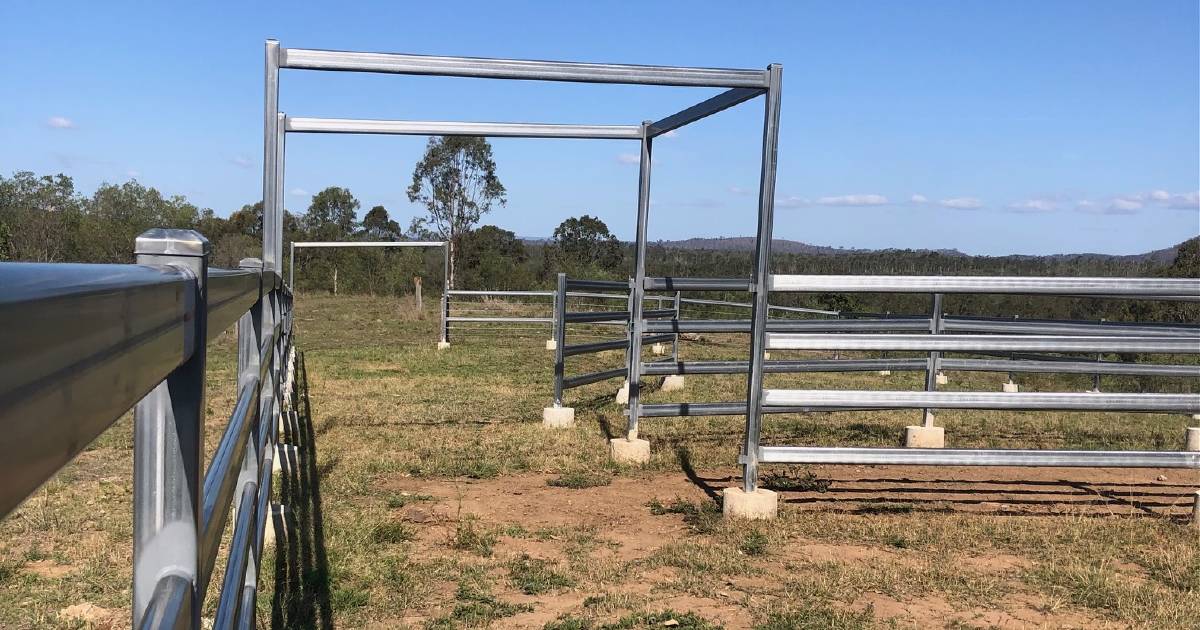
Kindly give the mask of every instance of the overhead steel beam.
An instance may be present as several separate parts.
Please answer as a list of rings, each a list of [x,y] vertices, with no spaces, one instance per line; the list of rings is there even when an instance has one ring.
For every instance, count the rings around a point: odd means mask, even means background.
[[[285,48],[279,50],[279,67],[283,68],[480,78],[599,83],[660,85],[669,86],[766,88],[768,83],[768,73],[762,70],[703,68],[502,59],[361,52]]]
[[[1193,300],[1200,300],[1200,279],[1124,278],[1000,277],[938,276],[834,275],[771,275],[770,282],[771,291],[906,293],[974,293],[1080,295],[1129,298],[1134,297],[1152,297]]]
[[[640,140],[640,127],[625,125],[598,125],[432,121],[379,120],[296,117],[288,116],[284,125],[288,133],[327,133],[438,136],[472,136],[497,137]]]
[[[651,138],[664,134],[735,106],[765,93],[764,89],[746,88],[734,88],[671,115],[651,124],[648,131]]]

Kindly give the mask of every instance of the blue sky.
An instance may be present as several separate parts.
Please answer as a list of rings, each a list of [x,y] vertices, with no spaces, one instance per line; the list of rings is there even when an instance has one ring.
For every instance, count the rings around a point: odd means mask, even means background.
[[[953,248],[980,254],[1083,252],[1136,253],[1173,244],[1200,232],[1200,3],[1190,0],[1143,3],[1079,1],[1044,2],[546,3],[226,3],[6,2],[0,5],[0,79],[0,172],[69,173],[82,191],[132,178],[225,214],[261,196],[263,39],[276,37],[284,46],[478,56],[755,68],[777,61],[785,67],[775,236],[825,245],[856,247]],[[625,124],[662,117],[716,92],[702,89],[537,83],[284,71],[280,107],[293,116],[609,123]],[[762,106],[756,100],[656,142],[650,239],[753,234]],[[586,212],[602,217],[621,238],[632,238],[636,198],[636,145],[622,141],[502,140],[493,142],[510,203],[485,219],[524,236],[547,236],[562,219]],[[297,135],[288,140],[287,207],[303,212],[311,194],[330,184],[349,187],[367,208],[382,203],[403,224],[420,212],[403,194],[425,142],[422,138]]]

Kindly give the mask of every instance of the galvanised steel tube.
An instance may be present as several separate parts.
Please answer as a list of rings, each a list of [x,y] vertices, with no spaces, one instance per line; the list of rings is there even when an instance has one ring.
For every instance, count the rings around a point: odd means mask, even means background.
[[[643,313],[645,290],[644,285],[646,261],[648,218],[650,195],[653,141],[649,121],[644,121],[639,129],[641,133],[638,194],[635,237],[633,278],[630,288],[629,350],[626,357],[628,392],[628,416],[626,440],[637,439],[639,421],[637,411],[640,398],[640,373],[644,319]]]
[[[697,403],[672,403],[646,404],[640,405],[639,415],[644,418],[653,417],[681,417],[731,415],[746,415],[747,407],[744,402],[699,402]],[[787,414],[820,412],[877,410],[883,407],[834,408],[812,405],[785,407],[762,407],[761,414]]]
[[[932,295],[932,309],[929,327],[929,332],[932,336],[941,334],[942,328],[942,302],[943,296],[940,292]],[[935,351],[929,353],[928,363],[926,371],[925,390],[931,392],[936,390],[937,380],[936,376],[939,372],[940,353]],[[923,414],[923,421],[925,428],[934,427],[933,409],[925,408]]]
[[[184,630],[193,628],[192,619],[198,616],[199,603],[195,602],[190,581],[180,575],[168,574],[155,585],[145,612],[139,623],[135,620],[134,626],[142,630],[161,630],[165,628]]]
[[[278,111],[279,45],[277,41],[268,39],[265,44],[264,117],[263,206],[263,247],[262,258],[265,268],[274,271],[279,267],[280,262],[276,256],[277,242],[276,223],[282,221],[282,216],[277,215],[279,185],[276,180],[278,174],[277,161],[279,153],[277,144],[280,136],[278,125]]]
[[[1200,298],[1200,279],[1134,278],[1116,278],[944,276],[829,275],[771,275],[770,279],[770,291],[805,292],[938,293],[1046,294],[1070,296],[1084,296],[1155,297],[1164,298],[1178,296]]]
[[[901,371],[917,371],[927,369],[927,359],[868,359],[856,360],[823,359],[819,360],[773,360],[764,362],[764,373],[852,372],[886,370]],[[690,362],[667,362],[643,363],[643,374],[650,375],[695,374],[746,374],[750,366],[747,361],[692,361]],[[942,359],[943,367],[948,360]]]
[[[1015,410],[1073,410],[1186,413],[1200,413],[1200,394],[1060,393],[1012,393],[933,391],[820,390],[765,389],[762,402],[766,406],[788,406],[809,405],[829,407],[860,406],[895,408],[1010,409]]]
[[[782,66],[772,63],[768,68],[768,91],[765,104],[756,244],[752,281],[746,288],[753,291],[752,327],[750,343],[750,366],[747,388],[746,426],[741,461],[743,465],[743,491],[749,493],[756,491],[758,470],[757,457],[761,423],[764,346],[769,347],[765,342],[767,320],[769,316],[769,286],[774,207],[782,81]]]
[[[1129,375],[1175,377],[1200,377],[1200,365],[1173,365],[1169,364],[1050,360],[1046,361],[1030,360],[1003,360],[942,358],[941,363],[944,370],[960,371],[1007,372],[1036,373]]]
[[[187,270],[195,279],[192,292],[180,296],[192,312],[184,342],[196,345],[189,358],[169,373],[166,378],[136,404],[134,409],[133,572],[133,625],[138,627],[159,582],[168,575],[178,575],[189,580],[191,593],[197,593],[201,560],[198,539],[202,528],[205,391],[207,300],[207,272],[210,249],[208,241],[195,231],[151,229],[137,237],[135,250],[138,264],[171,264]],[[200,601],[192,603],[190,627],[200,626]]]
[[[570,312],[564,313],[563,322],[568,323],[611,322],[617,321],[626,322],[630,319],[630,315],[629,311],[596,311],[594,312]]]
[[[287,48],[281,50],[280,66],[286,68],[334,71],[346,71],[500,79],[706,87],[741,87],[764,88],[768,85],[766,73],[760,70],[704,68],[525,60],[320,50],[312,49]]]
[[[576,289],[611,290],[628,291],[630,287],[628,282],[624,281],[593,280],[568,278],[566,286],[567,290]],[[618,296],[623,299],[625,296]]]
[[[225,572],[214,621],[214,629],[225,629],[232,628],[237,617],[241,601],[241,587],[244,583],[249,557],[250,546],[253,536],[252,528],[255,521],[254,509],[257,496],[257,482],[243,484],[233,536],[230,546],[229,559]]]
[[[0,362],[0,484],[0,517],[8,514],[189,357],[197,345],[187,326],[191,319],[196,280],[190,272],[166,266],[0,263],[0,328],[12,334],[6,335],[4,360]]]
[[[658,319],[674,317],[676,315],[675,311],[672,307],[671,309],[656,309],[646,310],[641,314],[644,320]]]
[[[454,316],[445,318],[448,323],[461,322],[492,323],[554,323],[553,318],[547,317],[473,317]]]
[[[871,319],[855,320],[833,319],[778,319],[766,321],[767,332],[852,332],[927,331],[929,326],[929,319]],[[647,332],[697,332],[728,333],[751,332],[751,319],[697,319],[693,320],[669,320],[647,321]]]
[[[764,93],[761,88],[733,88],[690,107],[652,123],[649,127],[649,136],[653,138],[725,110],[747,101]]]
[[[1066,352],[1109,352],[1195,354],[1200,353],[1200,338],[1160,338],[1138,337],[1013,335],[901,335],[873,334],[851,335],[767,333],[767,349],[828,350],[886,350],[964,352],[987,351]]]
[[[543,297],[551,297],[555,295],[555,291],[528,291],[486,290],[453,290],[447,292],[452,295],[473,296],[520,296]]]
[[[943,329],[950,332],[998,333],[1003,334],[1074,335],[1157,337],[1183,337],[1200,338],[1200,327],[1193,326],[1161,325],[1142,323],[1121,323],[1117,322],[1105,323],[1059,322],[1043,320],[983,320],[959,318],[944,318]]]
[[[554,367],[554,389],[553,406],[561,407],[563,398],[562,394],[565,364],[565,320],[567,292],[567,279],[565,273],[558,273],[556,279],[557,290],[554,305],[555,362]]]
[[[202,524],[199,546],[200,568],[197,586],[202,599],[207,587],[227,518],[238,476],[238,468],[246,453],[259,402],[258,395],[259,382],[254,379],[242,384],[233,412],[205,474],[203,495]]]
[[[569,389],[601,381],[624,376],[628,373],[626,367],[622,367],[609,370],[581,375],[563,379],[562,389]]]
[[[752,283],[747,279],[725,278],[697,278],[675,277],[647,277],[644,281],[644,289],[652,291],[672,291],[676,290],[685,291],[749,291]]]
[[[603,351],[623,349],[627,347],[628,341],[625,339],[614,339],[616,340],[578,344],[574,344],[563,347],[562,352],[563,356],[575,356],[585,354],[597,353]]]
[[[242,316],[260,297],[260,273],[242,269],[232,270],[214,268],[209,270],[208,341],[213,341]]]
[[[759,461],[771,463],[875,465],[992,466],[1182,468],[1200,468],[1200,452],[1027,450],[979,449],[866,448],[860,447],[804,447],[766,446],[760,448]]]
[[[288,133],[325,133],[354,134],[473,136],[527,138],[635,140],[640,138],[638,127],[627,125],[602,125],[478,122],[345,119],[299,117],[288,117],[285,122]]]

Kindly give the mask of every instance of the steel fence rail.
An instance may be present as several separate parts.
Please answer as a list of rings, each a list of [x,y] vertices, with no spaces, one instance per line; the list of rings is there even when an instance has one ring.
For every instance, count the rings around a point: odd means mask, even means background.
[[[1064,352],[1094,353],[1099,352],[1200,354],[1200,338],[1032,335],[896,335],[876,334],[845,335],[766,333],[766,346],[769,349],[813,350],[870,350],[967,352],[984,351]]]
[[[930,408],[974,409],[1118,411],[1148,412],[1200,413],[1200,394],[1108,393],[1011,393],[932,391],[815,390],[764,389],[763,407],[808,405],[834,408],[845,407]]]
[[[153,229],[136,238],[137,265],[103,265],[0,263],[0,330],[10,331],[4,338],[7,360],[0,365],[0,425],[7,437],[0,442],[0,517],[8,514],[130,409],[134,408],[134,510],[133,626],[140,628],[197,627],[231,504],[236,500],[239,507],[224,583],[217,600],[217,628],[229,628],[244,611],[248,584],[255,584],[263,530],[255,508],[269,504],[271,465],[278,411],[290,387],[291,297],[277,273],[256,259],[246,259],[239,269],[209,269],[209,242],[193,231]],[[207,467],[202,464],[207,342],[238,321],[238,393],[225,430]]]
[[[769,291],[804,292],[934,293],[1037,294],[1068,296],[1094,296],[1103,297],[1175,299],[1200,301],[1200,279],[1069,277],[909,276],[863,275],[773,275],[769,277]]]
[[[1200,468],[1200,453],[1160,451],[1103,451],[976,449],[922,449],[866,447],[806,447],[764,446],[758,450],[758,461],[765,463],[812,464],[970,466],[1005,466],[1155,468]]]

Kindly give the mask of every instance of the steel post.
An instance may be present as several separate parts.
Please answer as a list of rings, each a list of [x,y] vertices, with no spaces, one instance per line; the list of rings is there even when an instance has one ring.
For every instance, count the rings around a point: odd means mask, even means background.
[[[674,295],[673,307],[674,313],[673,319],[676,323],[680,320],[681,312],[681,291],[676,291]],[[672,339],[672,362],[679,362],[679,346],[680,334],[675,332]]]
[[[193,314],[185,341],[187,358],[135,406],[134,487],[134,518],[133,627],[139,627],[160,581],[170,576],[181,577],[190,583],[189,595],[179,612],[190,617],[184,622],[191,627],[200,627],[200,602],[197,590],[200,562],[198,535],[200,531],[203,478],[207,312],[206,293],[208,261],[211,249],[207,240],[196,231],[152,229],[137,237],[136,252],[138,264],[176,266],[194,275],[194,284],[183,296]]]
[[[630,341],[628,357],[628,413],[627,440],[638,439],[638,406],[640,399],[640,377],[643,319],[645,267],[647,228],[650,193],[650,182],[652,159],[652,138],[650,134],[650,121],[644,121],[641,126],[642,138],[641,142],[637,215],[634,260],[633,281],[630,290]]]
[[[931,392],[936,390],[937,380],[937,375],[940,369],[940,351],[930,351],[928,358],[928,365],[926,371],[925,390]],[[932,297],[932,311],[929,330],[930,334],[937,335],[941,333],[943,316],[942,309],[943,294],[935,293]],[[927,408],[923,410],[923,423],[925,427],[934,427],[934,410]]]
[[[770,261],[772,240],[778,134],[781,98],[782,65],[773,64],[768,67],[768,85],[765,104],[755,257],[751,287],[753,291],[752,326],[750,342],[749,375],[747,386],[747,419],[741,462],[743,466],[743,490],[748,493],[755,491],[757,487],[759,436],[762,415],[763,371],[770,277]]]
[[[274,270],[279,265],[276,257],[275,226],[277,218],[275,212],[278,189],[276,182],[277,173],[276,162],[278,154],[278,115],[279,43],[275,40],[267,40],[265,46],[264,146],[262,210],[263,214],[263,248],[262,259],[266,268]]]
[[[554,396],[554,407],[561,407],[563,399],[563,382],[565,367],[564,360],[565,332],[566,286],[566,273],[558,273],[557,278],[557,287],[554,306],[555,310],[554,315],[555,331]]]

